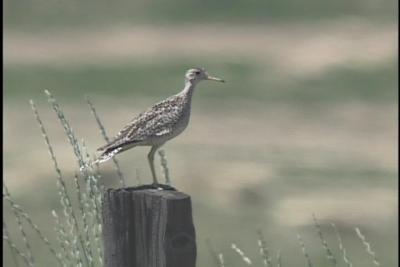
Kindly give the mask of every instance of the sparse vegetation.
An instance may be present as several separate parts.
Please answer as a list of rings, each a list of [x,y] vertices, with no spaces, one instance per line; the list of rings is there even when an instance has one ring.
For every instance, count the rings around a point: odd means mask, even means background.
[[[32,220],[29,214],[22,209],[13,199],[6,185],[3,182],[3,199],[9,203],[18,227],[25,248],[19,248],[13,240],[3,219],[3,240],[8,243],[15,266],[19,266],[18,256],[27,266],[42,266],[35,261],[31,244],[21,219],[26,221],[29,227],[33,229],[58,263],[59,266],[103,266],[103,248],[101,214],[102,194],[101,176],[98,166],[92,168],[90,154],[84,142],[80,143],[74,133],[59,104],[50,92],[46,91],[51,106],[57,115],[64,129],[65,133],[77,159],[80,172],[74,175],[74,187],[68,190],[47,132],[34,102],[30,101],[31,106],[47,147],[55,170],[57,190],[62,208],[62,214],[58,214],[55,210],[51,211],[55,224],[54,230],[56,234],[58,245],[52,244]],[[281,249],[276,252],[276,265],[272,261],[269,250],[262,230],[257,230],[257,243],[262,264],[267,267],[282,266]],[[329,248],[317,218],[313,213],[312,218],[323,248],[330,263],[336,266],[337,260]],[[247,266],[258,266],[255,259],[250,259],[237,244],[232,243],[231,248],[242,260]],[[375,253],[359,229],[355,228],[356,232],[367,252],[373,259],[373,264],[380,266]],[[215,251],[209,240],[206,241],[217,266],[222,267],[228,266],[224,255]],[[314,266],[301,236],[298,233],[297,238],[302,252],[309,267]],[[335,229],[338,239],[338,246],[343,255],[344,262],[348,267],[353,266],[348,259],[341,239],[335,225],[331,224]],[[101,122],[92,103],[87,99],[89,105],[104,138],[108,140],[104,127]],[[167,184],[170,182],[165,151],[159,153]],[[117,161],[114,162],[122,186],[123,177]],[[76,195],[76,206],[72,204],[72,195]]]

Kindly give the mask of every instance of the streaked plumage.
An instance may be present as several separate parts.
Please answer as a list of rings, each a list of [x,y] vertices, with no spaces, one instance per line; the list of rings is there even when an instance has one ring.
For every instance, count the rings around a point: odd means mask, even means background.
[[[203,68],[195,68],[187,71],[185,77],[185,87],[181,92],[162,101],[156,104],[130,121],[118,134],[112,141],[98,149],[104,151],[96,161],[100,163],[107,161],[117,154],[136,146],[150,146],[152,147],[148,155],[149,162],[153,177],[153,183],[158,184],[154,167],[154,154],[159,147],[169,140],[180,134],[187,126],[189,122],[191,106],[191,101],[194,89],[198,82],[202,80],[211,80],[223,82],[224,80],[210,76]]]

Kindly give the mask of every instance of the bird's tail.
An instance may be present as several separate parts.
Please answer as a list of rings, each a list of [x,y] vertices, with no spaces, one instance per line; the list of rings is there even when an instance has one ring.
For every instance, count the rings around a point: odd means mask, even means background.
[[[83,166],[80,167],[80,171],[88,171],[93,170],[93,169],[96,165],[104,162],[107,161],[112,158],[122,150],[122,147],[116,147],[118,148],[109,149],[105,151],[94,161],[90,161],[86,162]]]
[[[112,158],[122,150],[122,147],[118,147],[111,150],[107,150],[100,155],[92,164],[93,165],[102,163],[107,161]]]

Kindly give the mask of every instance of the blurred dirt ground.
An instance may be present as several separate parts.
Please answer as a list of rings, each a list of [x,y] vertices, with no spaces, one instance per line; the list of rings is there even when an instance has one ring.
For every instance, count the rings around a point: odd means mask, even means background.
[[[94,32],[47,33],[33,34],[11,31],[5,33],[4,167],[4,178],[12,193],[51,234],[52,225],[50,211],[58,208],[53,169],[44,143],[29,106],[29,98],[35,99],[48,131],[63,172],[70,177],[77,171],[76,163],[63,131],[42,92],[48,86],[45,72],[30,78],[29,73],[44,67],[58,71],[61,90],[53,89],[78,137],[84,139],[92,152],[104,143],[82,95],[89,94],[110,135],[115,134],[130,118],[158,100],[178,91],[182,84],[184,69],[179,69],[185,60],[207,62],[214,67],[209,71],[219,76],[219,68],[228,82],[224,87],[202,82],[194,96],[194,106],[190,125],[184,133],[164,147],[174,185],[192,196],[199,246],[199,266],[211,266],[211,260],[204,243],[205,238],[210,237],[218,249],[225,253],[230,266],[241,266],[229,248],[231,242],[236,242],[253,258],[258,259],[255,229],[265,229],[271,249],[282,249],[283,260],[291,267],[303,259],[296,240],[296,232],[302,233],[316,263],[326,264],[312,221],[312,212],[320,219],[335,253],[339,254],[329,222],[336,222],[354,262],[363,267],[369,262],[353,231],[355,225],[363,229],[384,265],[393,267],[397,262],[397,160],[397,104],[395,82],[390,76],[375,88],[367,83],[352,90],[353,83],[347,83],[346,69],[367,70],[360,78],[379,77],[381,72],[395,71],[396,45],[396,28],[392,25],[374,25],[358,20],[349,20],[320,25],[266,26],[255,25],[252,29],[226,26],[168,27],[135,27],[117,28]],[[98,95],[95,86],[76,88],[74,72],[85,66],[79,79],[95,80],[99,76],[87,76],[84,71],[96,65],[123,65],[127,62],[148,69],[148,75],[139,80],[124,77],[117,86],[128,88],[119,96],[109,84]],[[136,168],[143,182],[149,182],[150,174],[146,159],[147,148],[136,148],[118,157],[130,185],[136,184]],[[105,184],[116,186],[115,173],[111,162],[102,166]],[[256,71],[252,77],[245,70],[236,71],[223,66],[244,60]],[[148,93],[146,85],[153,83],[162,84],[164,77],[169,85]],[[169,78],[168,66],[176,61],[179,67]],[[341,75],[331,77],[331,70],[345,68]],[[324,75],[328,78],[320,85],[311,82]],[[309,79],[311,83],[299,86],[295,79]],[[257,80],[255,84],[247,85],[242,78]],[[64,98],[64,88],[71,88],[73,93]],[[329,89],[334,96],[331,102],[325,94]],[[378,92],[389,93],[389,97],[380,97]],[[110,76],[120,77],[116,69]],[[30,84],[42,90],[30,90]],[[271,88],[270,79],[278,86]],[[152,61],[161,62],[153,68]],[[306,101],[300,100],[310,96],[314,97]],[[348,87],[352,95],[345,94]],[[11,226],[13,220],[6,218]],[[249,87],[258,86],[256,91]],[[274,100],[268,101],[270,94]]]

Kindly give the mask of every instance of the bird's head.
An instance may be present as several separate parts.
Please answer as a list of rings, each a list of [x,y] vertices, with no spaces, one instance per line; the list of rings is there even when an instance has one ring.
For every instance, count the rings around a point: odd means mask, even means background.
[[[206,70],[203,68],[192,68],[187,71],[185,75],[185,80],[186,82],[197,83],[203,80],[208,80],[221,82],[225,82],[224,80],[216,77],[214,77],[208,74]]]

